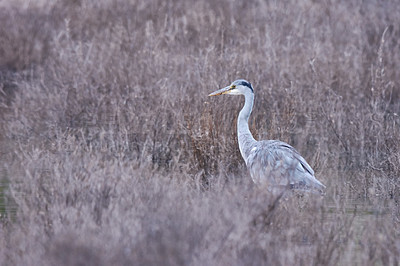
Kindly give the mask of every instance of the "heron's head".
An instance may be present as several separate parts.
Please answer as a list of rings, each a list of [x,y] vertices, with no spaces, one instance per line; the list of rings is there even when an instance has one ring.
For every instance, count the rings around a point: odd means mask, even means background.
[[[240,79],[235,81],[230,85],[228,86],[218,90],[208,95],[209,96],[215,96],[224,94],[237,95],[244,95],[248,93],[254,93],[251,83],[243,79]]]

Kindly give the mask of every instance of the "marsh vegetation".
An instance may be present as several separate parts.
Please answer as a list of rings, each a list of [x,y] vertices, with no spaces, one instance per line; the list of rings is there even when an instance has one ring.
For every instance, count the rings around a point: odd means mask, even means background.
[[[101,0],[95,1],[17,1],[0,2],[0,265],[398,265],[400,261],[400,7],[396,1],[310,1],[201,1],[189,0],[167,1],[155,0],[141,1]],[[236,117],[243,103],[239,97],[207,98],[207,94],[239,78],[250,80],[256,92],[255,106],[249,123],[255,139],[279,139],[295,147],[315,170],[317,178],[328,187],[324,196],[305,195],[277,198],[253,186],[239,151],[236,138]]]

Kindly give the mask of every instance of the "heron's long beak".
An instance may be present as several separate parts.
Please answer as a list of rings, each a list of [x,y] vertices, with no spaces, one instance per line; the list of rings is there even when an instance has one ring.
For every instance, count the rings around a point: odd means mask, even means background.
[[[208,96],[215,96],[230,93],[228,92],[232,89],[230,88],[232,87],[228,86],[227,87],[220,89],[214,92],[209,94]]]

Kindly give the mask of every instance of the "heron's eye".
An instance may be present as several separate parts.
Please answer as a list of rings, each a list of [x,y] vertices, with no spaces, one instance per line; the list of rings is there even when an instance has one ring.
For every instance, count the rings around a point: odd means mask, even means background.
[[[230,89],[231,87],[231,91],[233,89],[235,89],[236,85],[231,85]]]

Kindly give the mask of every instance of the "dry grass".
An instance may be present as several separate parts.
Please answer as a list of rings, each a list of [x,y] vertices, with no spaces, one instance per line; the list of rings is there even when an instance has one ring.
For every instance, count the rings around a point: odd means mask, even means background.
[[[242,2],[218,1],[59,1],[49,4],[21,0],[19,4],[3,2],[0,12],[0,144],[1,148],[0,195],[0,265],[339,265],[398,265],[400,256],[400,52],[400,7],[396,1],[248,1]],[[251,119],[251,130],[258,139],[280,139],[296,147],[316,171],[316,177],[329,187],[325,196],[294,195],[277,198],[253,186],[238,151],[235,127],[237,114],[243,102],[237,97],[206,98],[206,94],[238,78],[245,78],[251,81],[256,91],[255,109]]]

